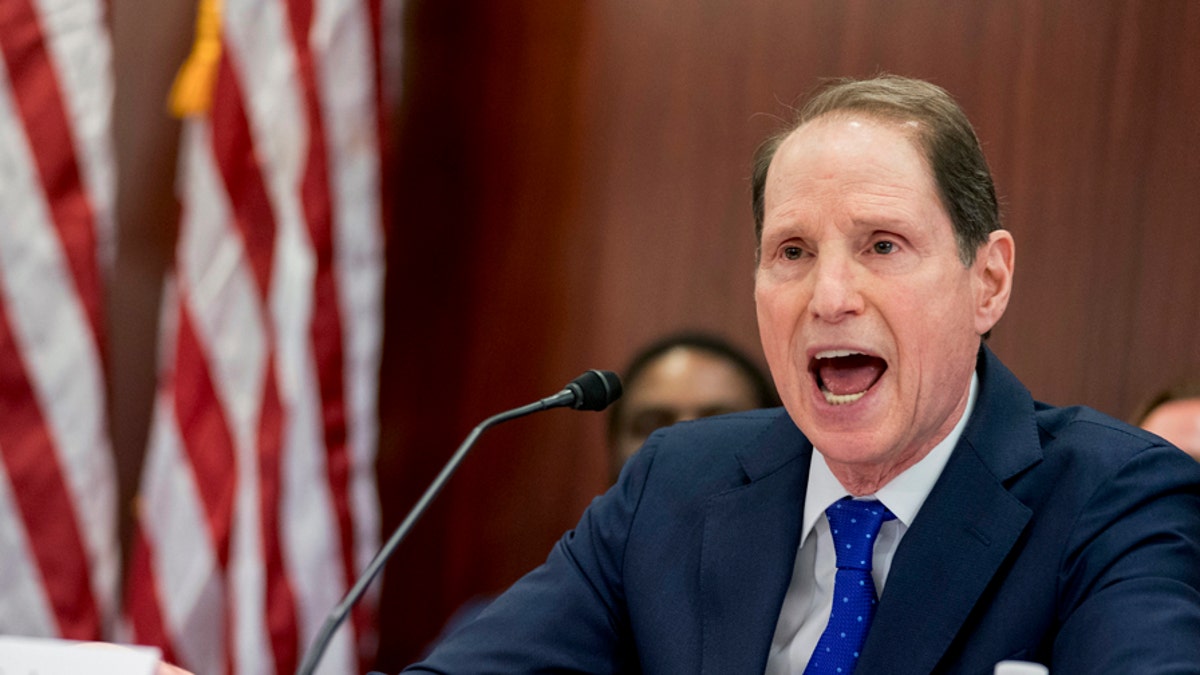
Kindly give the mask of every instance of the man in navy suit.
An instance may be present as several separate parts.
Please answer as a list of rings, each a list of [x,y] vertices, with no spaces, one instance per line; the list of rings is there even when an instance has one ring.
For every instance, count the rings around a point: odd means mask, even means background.
[[[412,671],[447,673],[802,673],[827,667],[829,644],[857,638],[846,652],[843,673],[990,673],[994,664],[1009,659],[1041,662],[1060,673],[1200,673],[1200,464],[1155,437],[1085,408],[1055,408],[1038,403],[982,342],[1007,307],[1014,268],[1014,238],[1000,227],[992,179],[970,123],[946,92],[925,82],[888,76],[833,84],[808,102],[791,128],[763,145],[755,164],[753,206],[759,242],[755,297],[762,345],[784,407],[681,424],[653,435],[607,494],[596,500],[545,561]],[[865,506],[877,519],[859,568],[839,554],[847,526],[831,509]],[[871,611],[837,617],[851,578],[865,588]]]

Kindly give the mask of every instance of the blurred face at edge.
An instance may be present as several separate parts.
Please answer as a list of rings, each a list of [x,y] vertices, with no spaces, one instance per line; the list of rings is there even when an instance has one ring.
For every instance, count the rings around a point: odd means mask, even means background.
[[[982,334],[995,325],[1008,303],[1015,246],[1006,230],[993,232],[969,266],[961,260],[952,224],[923,155],[910,138],[916,123],[886,121],[859,114],[834,112],[805,123],[782,142],[771,164],[765,184],[763,229],[755,289],[758,322],[765,355],[783,403],[796,424],[823,455],[834,474],[852,495],[870,494],[925,456],[953,427],[964,410]]]
[[[1186,452],[1194,458],[1200,461],[1200,397],[1173,400],[1163,403],[1150,412],[1141,424],[1143,428],[1162,437]]]

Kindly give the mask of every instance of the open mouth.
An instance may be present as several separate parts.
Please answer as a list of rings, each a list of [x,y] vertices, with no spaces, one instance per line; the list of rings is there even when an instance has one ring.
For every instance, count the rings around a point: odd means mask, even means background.
[[[826,401],[832,405],[846,405],[861,399],[880,378],[887,368],[887,364],[883,359],[865,354],[848,350],[828,350],[817,354],[812,360],[809,367]]]

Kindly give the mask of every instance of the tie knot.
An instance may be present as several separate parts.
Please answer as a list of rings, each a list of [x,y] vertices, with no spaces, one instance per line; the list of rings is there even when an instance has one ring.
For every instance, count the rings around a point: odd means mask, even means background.
[[[854,569],[871,570],[874,541],[883,522],[896,517],[876,500],[854,500],[846,498],[831,505],[825,512],[829,522],[836,552],[837,564],[838,569]]]

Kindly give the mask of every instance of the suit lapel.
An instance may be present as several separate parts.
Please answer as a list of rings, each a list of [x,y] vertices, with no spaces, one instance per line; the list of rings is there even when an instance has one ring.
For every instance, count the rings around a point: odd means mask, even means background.
[[[1002,488],[972,453],[957,451],[898,549],[859,665],[859,673],[886,672],[898,675],[932,672],[1027,523],[1032,512]],[[896,645],[904,645],[905,658],[896,659]]]
[[[1008,492],[1003,482],[1042,459],[1030,394],[984,347],[980,357],[981,390],[970,422],[946,467],[898,549],[858,667],[860,673],[886,672],[898,675],[929,673],[935,668],[1030,519],[1032,512]],[[905,658],[896,659],[896,645],[904,645]]]
[[[706,510],[700,572],[702,631],[702,672],[712,674],[763,672],[785,592],[789,583],[799,540],[805,492],[812,449],[786,415],[782,416],[754,449],[738,455],[747,478],[744,485],[711,498]]]

